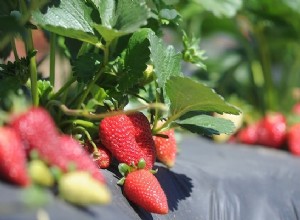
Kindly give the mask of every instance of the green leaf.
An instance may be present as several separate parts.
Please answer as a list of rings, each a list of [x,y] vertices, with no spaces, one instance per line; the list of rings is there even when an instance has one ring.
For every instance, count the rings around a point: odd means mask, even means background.
[[[77,78],[78,82],[88,82],[92,80],[97,70],[99,69],[101,57],[99,54],[93,53],[88,53],[81,56],[74,62],[73,69],[73,73]]]
[[[173,5],[179,3],[179,0],[163,0],[164,4],[169,5]]]
[[[106,42],[110,42],[124,35],[129,34],[126,32],[113,29],[110,28],[102,25],[97,24],[93,24],[93,26],[100,34],[104,39]]]
[[[159,14],[160,18],[168,20],[173,20],[177,18],[178,16],[179,18],[179,16],[178,12],[174,9],[163,9],[159,11]]]
[[[159,87],[164,88],[165,84],[170,77],[173,76],[180,76],[182,75],[181,70],[181,53],[176,52],[173,46],[172,45],[166,46],[163,44],[162,40],[157,37],[154,33],[149,33],[150,49],[151,52],[150,57],[154,68],[154,72],[157,78],[157,82]]]
[[[86,105],[86,109],[93,110],[94,110],[96,106],[104,106],[104,101],[107,96],[107,94],[104,89],[98,86],[99,85],[94,85],[90,91],[93,98],[90,99]]]
[[[198,115],[181,120],[179,119],[174,122],[179,125],[183,128],[188,130],[194,133],[197,133],[202,135],[206,135],[210,136],[214,134],[222,134],[220,133],[230,134],[234,132],[235,127],[233,122],[229,120],[221,118],[214,117],[209,115],[201,114],[203,115]]]
[[[0,99],[5,97],[12,91],[16,91],[22,85],[20,81],[19,82],[18,77],[14,76],[10,76],[2,79],[0,79]]]
[[[17,60],[13,62],[9,61],[5,64],[0,64],[0,80],[5,78],[8,77],[16,77],[20,83],[25,84],[27,81],[29,77],[29,60],[32,56],[34,54],[29,54],[26,58],[24,57],[19,60]]]
[[[104,37],[105,41],[110,42],[117,38],[127,34],[132,33],[138,30],[141,26],[146,25],[150,12],[146,5],[144,0],[121,0],[117,1],[117,6],[116,1],[108,0],[103,0],[99,5],[98,9],[101,17],[101,24],[94,24],[93,27]]]
[[[127,48],[124,60],[125,70],[125,74],[121,77],[120,84],[120,88],[123,89],[129,89],[133,87],[135,85],[139,83],[140,79],[144,78],[143,77],[143,73],[147,67],[146,63],[148,62],[150,58],[149,41],[148,39],[149,33],[152,33],[151,29],[141,29],[133,34],[130,39],[128,43],[128,48]]]
[[[112,28],[112,24],[113,26],[115,24],[114,17],[116,6],[116,2],[113,0],[103,0],[98,3],[97,3],[97,7],[99,11],[101,19],[101,22],[103,26],[110,28]],[[93,2],[98,2],[100,0],[93,0]]]
[[[33,12],[33,18],[36,23],[43,28],[47,30],[58,34],[64,36],[77,39],[83,41],[94,44],[98,43],[98,38],[94,35],[93,27],[90,25],[93,23],[91,15],[93,8],[88,6],[85,1],[79,0],[62,0],[59,4],[49,5],[41,11],[37,11]]]
[[[202,6],[205,9],[212,12],[215,16],[220,17],[224,16],[229,17],[233,17],[236,13],[242,6],[242,0],[195,0],[195,2],[196,2]]]
[[[145,1],[143,0],[119,0],[118,3],[116,10],[116,15],[117,19],[116,19],[114,27],[115,29],[124,31],[128,33],[131,33],[137,30],[142,26],[147,24],[147,20],[150,12],[146,5]]]
[[[194,111],[211,112],[235,114],[239,114],[240,112],[238,109],[226,103],[221,96],[217,94],[210,88],[197,81],[191,79],[186,77],[180,77],[176,76],[169,79],[166,84],[166,92],[171,104],[170,106],[171,114],[177,116],[176,119],[188,112]]]

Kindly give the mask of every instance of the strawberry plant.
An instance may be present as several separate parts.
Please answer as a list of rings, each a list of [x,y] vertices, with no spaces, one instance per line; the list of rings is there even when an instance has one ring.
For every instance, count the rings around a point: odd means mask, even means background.
[[[204,68],[204,52],[199,48],[198,40],[188,35],[185,31],[180,14],[174,5],[178,1],[162,0],[149,1],[139,0],[86,0],[38,1],[38,0],[0,2],[0,50],[4,61],[0,67],[0,91],[1,123],[5,126],[11,126],[18,134],[24,143],[20,150],[26,150],[29,156],[34,149],[48,166],[56,166],[65,174],[57,180],[63,199],[76,204],[85,204],[100,201],[101,203],[109,201],[106,191],[103,199],[97,197],[85,198],[81,201],[74,201],[82,196],[71,190],[81,186],[80,179],[85,183],[93,185],[96,191],[103,191],[104,178],[97,168],[102,159],[98,144],[108,149],[118,163],[125,163],[129,166],[137,166],[141,159],[146,160],[146,168],[128,174],[124,190],[129,199],[140,205],[130,191],[142,182],[156,182],[155,177],[149,171],[157,158],[171,168],[174,164],[176,149],[173,131],[177,128],[202,135],[210,136],[223,133],[229,134],[235,129],[232,121],[219,117],[214,117],[212,113],[237,115],[241,112],[234,106],[229,104],[209,86],[185,74],[181,65],[189,63],[200,70]],[[49,50],[46,54],[49,63],[46,71],[40,73],[40,64],[44,62],[38,58],[39,53],[33,40],[35,29],[41,32],[48,38]],[[165,40],[168,36],[166,31],[172,28],[181,39],[179,49]],[[158,209],[145,199],[141,206],[147,210],[164,214],[168,212],[166,204]],[[64,68],[57,63],[60,58],[67,60],[71,67],[70,71],[64,76],[60,70]],[[170,145],[169,156],[165,158],[156,155],[163,150],[162,144]],[[24,42],[26,52],[22,58],[16,42]],[[160,188],[155,186],[159,195],[158,199],[165,196]],[[9,54],[13,59],[5,60]],[[145,194],[142,189],[136,193]],[[86,177],[86,171],[92,175]]]

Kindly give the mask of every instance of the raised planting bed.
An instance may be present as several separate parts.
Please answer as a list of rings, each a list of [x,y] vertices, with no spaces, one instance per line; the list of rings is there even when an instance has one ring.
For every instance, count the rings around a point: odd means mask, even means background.
[[[88,206],[84,208],[74,206],[48,193],[49,199],[45,204],[38,207],[28,206],[28,197],[33,194],[24,194],[25,190],[4,183],[0,183],[0,219],[6,220],[59,219],[85,220],[96,219],[178,219],[221,220],[255,220],[276,219],[294,220],[299,219],[300,205],[300,190],[299,186],[300,178],[300,159],[284,152],[260,147],[235,144],[217,144],[201,137],[193,136],[184,136],[179,146],[181,150],[174,167],[170,170],[159,164],[155,164],[158,169],[156,176],[167,196],[170,212],[166,215],[151,214],[132,204],[122,195],[122,188],[116,184],[120,176],[116,166],[108,170],[103,170],[108,185],[112,193],[112,202],[108,205]]]

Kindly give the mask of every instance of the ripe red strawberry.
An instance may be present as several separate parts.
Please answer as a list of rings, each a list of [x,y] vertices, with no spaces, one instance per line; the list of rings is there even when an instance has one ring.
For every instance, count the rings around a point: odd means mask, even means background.
[[[240,130],[237,134],[237,140],[242,143],[246,144],[253,145],[257,143],[258,132],[258,124],[256,123],[252,124],[251,124],[241,129]]]
[[[112,157],[111,154],[106,148],[97,146],[98,148],[99,158],[96,159],[95,162],[99,168],[104,169],[108,168],[110,165],[112,161]]]
[[[292,111],[293,113],[299,115],[300,115],[300,103],[297,103],[293,106]]]
[[[176,156],[177,150],[177,144],[176,142],[174,129],[170,129],[168,130],[161,133],[161,134],[165,135],[168,137],[153,136],[154,141],[155,143],[156,151],[156,155],[159,161],[160,161],[164,164],[169,167],[173,167],[175,163]]]
[[[104,145],[112,154],[119,162],[123,163],[130,164],[134,163],[136,166],[140,159],[144,158],[146,162],[146,169],[151,169],[155,161],[155,148],[150,126],[149,122],[145,115],[139,112],[129,115],[122,114],[115,116],[107,117],[102,120],[99,126],[99,136],[101,141]]]
[[[132,172],[127,175],[125,179],[124,188],[124,193],[127,199],[149,212],[161,214],[167,214],[169,210],[168,208],[168,204],[166,196],[158,181],[154,175],[149,171],[144,169],[140,169]]]
[[[100,181],[104,183],[104,178],[90,157],[85,152],[82,148],[80,144],[67,135],[60,136],[53,120],[49,113],[41,107],[36,107],[29,109],[29,111],[18,117],[13,120],[12,123],[13,128],[20,134],[22,141],[26,143],[29,147],[29,149],[33,149],[37,151],[41,159],[42,159],[52,165],[56,165],[57,166],[64,171],[68,170],[70,163],[74,163],[77,169],[86,171],[91,172],[94,177]]]
[[[300,156],[300,123],[298,123],[291,126],[287,133],[287,138],[288,146],[289,150],[292,154]]]
[[[257,139],[257,144],[258,144],[274,148],[280,148],[284,142],[285,141],[286,133],[286,127],[287,127],[286,123],[286,119],[284,115],[278,112],[274,112],[276,113],[268,114],[263,118],[259,122],[259,129]]]
[[[17,132],[20,136],[25,146],[27,154],[34,148],[38,147],[42,148],[39,150],[43,151],[44,148],[50,148],[50,146],[56,145],[57,139],[59,135],[58,131],[55,124],[53,120],[49,114],[46,110],[40,107],[33,107],[26,112],[14,118],[11,124],[12,126]]]
[[[145,160],[146,164],[146,169],[147,167],[147,162],[149,165],[149,169],[150,167],[152,168],[156,158],[155,144],[154,143],[152,134],[150,124],[147,118],[143,113],[139,112],[136,113],[128,115],[128,117],[130,120],[133,126],[134,130],[135,139],[139,147],[140,148],[144,155],[143,159]]]
[[[51,159],[51,162],[59,167],[64,171],[67,171],[72,163],[75,165],[76,170],[87,171],[91,173],[93,177],[100,181],[104,183],[105,181],[104,177],[96,165],[90,157],[88,153],[86,153],[80,143],[78,142],[70,136],[68,135],[62,135],[59,139],[58,146],[57,144],[57,149],[60,155],[51,155],[51,158],[48,155],[48,159]]]
[[[112,161],[112,156],[110,151],[103,146],[101,142],[97,140],[98,141],[94,141],[96,148],[94,147],[89,143],[85,144],[84,148],[87,153],[91,155],[89,156],[92,157],[95,163],[99,168],[104,169],[108,168],[110,165]]]
[[[0,162],[1,160],[0,167],[0,175],[3,179],[21,186],[26,186],[30,184],[30,182],[26,167],[26,157],[25,153],[24,148],[20,139],[16,132],[12,128],[6,127],[0,127]]]

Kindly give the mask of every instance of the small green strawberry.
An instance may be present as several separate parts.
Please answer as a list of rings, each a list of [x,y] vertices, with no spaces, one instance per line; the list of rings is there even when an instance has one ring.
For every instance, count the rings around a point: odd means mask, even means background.
[[[31,180],[35,183],[43,186],[50,187],[54,185],[54,178],[49,168],[43,161],[39,160],[36,159],[29,162],[28,168],[30,177],[31,177]]]
[[[106,204],[110,203],[111,199],[110,192],[106,185],[94,179],[88,172],[80,171],[74,171],[76,172],[65,173],[60,179],[58,185],[59,194],[62,198],[71,203],[82,206],[92,204]]]

